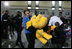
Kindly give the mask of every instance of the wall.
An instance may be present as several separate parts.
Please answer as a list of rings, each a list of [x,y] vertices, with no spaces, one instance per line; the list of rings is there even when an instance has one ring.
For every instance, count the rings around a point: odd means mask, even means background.
[[[9,7],[6,8],[10,9],[23,9],[23,10],[27,8],[28,4],[27,5],[27,1],[18,1],[20,2],[16,1],[12,1],[11,0],[10,5]],[[52,1],[40,1],[39,6],[40,9],[48,9],[48,15],[51,15],[52,13]],[[62,8],[65,10],[70,10],[71,12],[71,2],[69,1],[62,1]],[[58,1],[56,1],[56,6],[55,4],[56,10],[53,12],[55,12],[55,16],[56,15],[60,14],[58,12],[59,5],[58,7]],[[35,1],[32,1],[32,9],[35,9]],[[1,6],[2,11],[4,9],[6,9],[5,7]]]

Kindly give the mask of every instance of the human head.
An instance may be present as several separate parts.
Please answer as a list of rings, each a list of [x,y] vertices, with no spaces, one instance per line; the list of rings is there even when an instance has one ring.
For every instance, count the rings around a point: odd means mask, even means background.
[[[20,14],[20,11],[17,11],[17,14]]]
[[[55,25],[57,27],[60,25],[59,22],[56,22]]]
[[[5,14],[8,14],[9,13],[7,9],[5,12]]]
[[[30,17],[30,11],[31,10],[27,9],[25,11],[24,9],[24,14],[29,17]]]
[[[38,15],[36,9],[35,12],[36,17]]]
[[[20,11],[17,11],[17,14],[22,15]]]

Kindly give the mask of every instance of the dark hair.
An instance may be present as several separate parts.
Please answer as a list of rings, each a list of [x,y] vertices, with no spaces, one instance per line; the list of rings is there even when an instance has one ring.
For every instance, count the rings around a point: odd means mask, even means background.
[[[22,13],[19,11],[17,11],[17,13]]]
[[[24,15],[26,11],[27,11],[31,12],[29,11],[31,10],[28,9],[24,10]]]
[[[5,12],[8,12],[8,10],[5,10]]]
[[[58,26],[60,25],[59,22],[56,22],[55,25]]]
[[[36,9],[35,12],[36,17],[38,15]]]

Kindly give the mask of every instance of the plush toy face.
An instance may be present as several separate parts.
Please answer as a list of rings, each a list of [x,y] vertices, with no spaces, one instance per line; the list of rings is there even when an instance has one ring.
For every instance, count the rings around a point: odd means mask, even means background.
[[[32,26],[36,28],[43,28],[47,23],[47,18],[42,16],[40,13],[38,16],[34,15],[31,19],[32,23]]]

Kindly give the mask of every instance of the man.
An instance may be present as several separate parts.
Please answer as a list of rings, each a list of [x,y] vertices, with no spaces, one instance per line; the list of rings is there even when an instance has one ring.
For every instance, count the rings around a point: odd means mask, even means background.
[[[1,37],[3,34],[3,27],[2,27],[3,25],[2,20],[2,16],[3,16],[5,12],[4,10],[1,14],[1,30],[2,28],[1,32],[2,33]]]
[[[8,29],[9,17],[8,13],[9,13],[6,9],[4,16],[3,14],[2,19],[3,27],[2,25],[4,33],[3,36],[4,34],[4,38],[8,38]]]
[[[60,18],[56,16],[54,16],[50,18],[50,21],[49,21],[49,26],[52,26],[53,25],[54,26],[54,25],[59,27],[56,27],[57,29],[54,30],[55,33],[51,32],[52,35],[53,35],[53,38],[52,38],[52,43],[59,43],[60,42],[61,43],[59,40],[63,39],[62,40],[65,39],[65,32],[64,32],[64,26],[63,26],[63,23]],[[54,35],[56,35],[56,37],[54,37]],[[62,33],[60,34],[60,33]],[[53,34],[55,34],[53,35]],[[57,40],[57,39],[59,39]],[[64,41],[66,41],[64,40]],[[56,40],[55,39],[56,39]],[[56,42],[57,41],[57,42]],[[58,42],[59,41],[59,42]]]
[[[23,20],[23,24],[25,31],[26,36],[28,43],[28,48],[34,48],[35,40],[35,33],[34,29],[32,30],[33,27],[31,27],[28,29],[26,29],[26,24],[29,20],[30,22],[31,17],[30,12],[31,11],[27,9],[24,11],[25,17]]]
[[[21,37],[22,25],[22,16],[20,11],[18,11],[16,16],[14,18],[15,28],[17,32],[17,36],[16,45],[20,45],[17,43],[20,42],[22,48],[24,48],[23,43],[22,45]]]
[[[56,28],[54,30],[55,34],[54,41],[56,45],[57,43],[57,48],[62,48],[63,45],[64,47],[65,39],[65,33],[63,29],[61,28],[59,23],[57,21],[55,24]]]
[[[61,15],[59,15],[60,18],[63,23],[63,24],[67,24],[67,20],[65,15],[64,17]]]
[[[12,38],[14,34],[14,24],[13,20],[14,16],[13,13],[10,17],[9,25],[10,29],[10,34]]]
[[[49,24],[49,26],[53,25],[54,26],[56,22],[59,22],[60,25],[64,24],[63,23],[60,18],[56,16],[52,16],[50,19]]]

